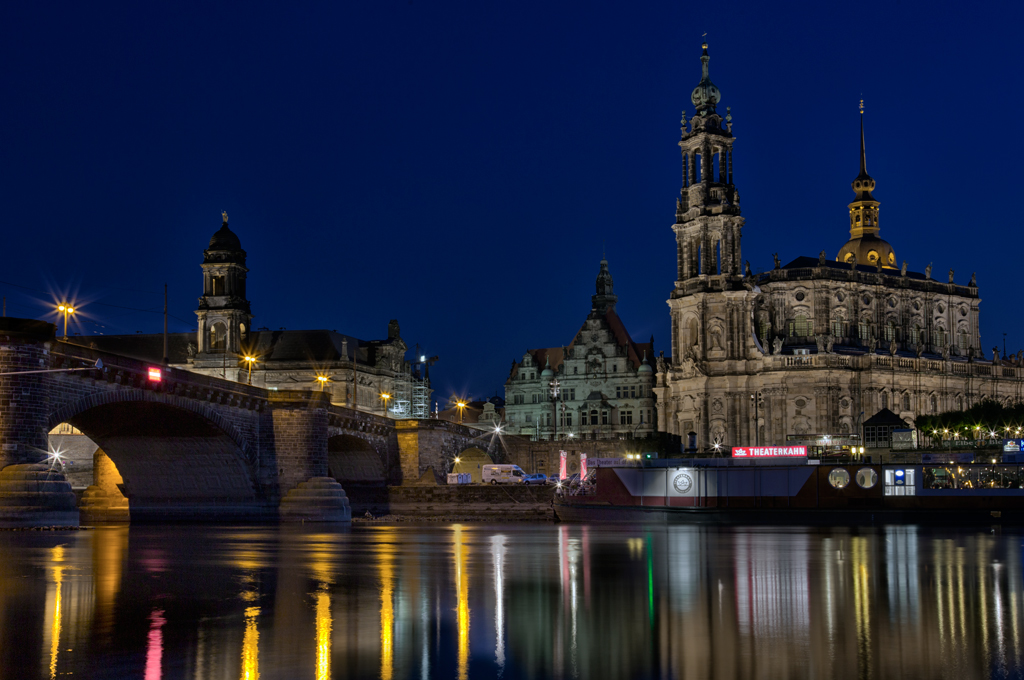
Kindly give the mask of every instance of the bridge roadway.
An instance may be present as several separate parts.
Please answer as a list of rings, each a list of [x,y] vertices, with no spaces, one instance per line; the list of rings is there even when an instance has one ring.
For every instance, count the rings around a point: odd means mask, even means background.
[[[331,404],[327,393],[311,391],[275,391],[148,363],[55,339],[55,325],[36,320],[1,318],[0,323],[0,375],[0,402],[0,526],[77,525],[80,510],[87,519],[125,518],[129,511],[133,520],[257,520],[348,521],[351,513],[340,480],[376,481],[395,485],[415,482],[429,468],[442,472],[448,459],[469,448],[491,449],[493,438],[456,424],[434,420],[396,420]],[[59,423],[70,423],[98,445],[96,483],[86,491],[80,509],[65,477],[49,461],[48,432]],[[160,368],[160,380],[150,379],[150,368]]]

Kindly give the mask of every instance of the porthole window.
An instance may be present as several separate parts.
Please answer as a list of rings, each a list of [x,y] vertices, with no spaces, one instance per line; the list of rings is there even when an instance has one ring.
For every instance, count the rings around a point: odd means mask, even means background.
[[[795,295],[795,299],[798,301],[802,301],[806,298],[803,292],[797,292]]]
[[[871,300],[870,296],[866,295],[865,294],[862,298],[863,304],[868,305],[870,305],[871,301]]]
[[[828,481],[835,489],[843,489],[850,483],[850,475],[845,469],[839,468],[835,468],[828,474]]]
[[[838,302],[843,302],[845,299],[844,293],[840,292],[836,294],[836,298]]]
[[[870,468],[861,468],[856,474],[856,481],[857,485],[864,489],[868,489],[872,488],[876,485],[878,477],[876,471]]]

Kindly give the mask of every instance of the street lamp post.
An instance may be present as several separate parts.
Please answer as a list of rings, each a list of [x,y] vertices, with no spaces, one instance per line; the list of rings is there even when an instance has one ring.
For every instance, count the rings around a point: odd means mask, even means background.
[[[557,378],[553,378],[549,383],[549,392],[553,407],[554,429],[554,433],[553,440],[557,441],[558,415],[558,401],[560,390],[560,383]]]
[[[754,418],[755,440],[755,446],[759,446],[759,416],[758,414],[759,400],[756,392],[750,395],[754,408]]]
[[[67,340],[68,334],[68,319],[70,315],[75,313],[75,309],[70,304],[64,303],[59,305],[58,306],[58,311],[63,314],[64,320],[64,339]]]
[[[247,355],[242,358],[248,365],[248,377],[247,384],[250,385],[253,383],[251,381],[253,364],[257,361],[256,357]]]
[[[466,402],[459,400],[456,405],[459,411],[460,419],[459,421],[460,425],[463,423],[463,413],[466,406]]]
[[[320,383],[321,391],[325,391],[325,386],[329,379],[327,376],[321,375],[317,375],[316,380]]]
[[[387,393],[381,393],[381,398],[384,404],[384,416],[387,417],[387,405],[388,401],[391,397],[391,395]]]

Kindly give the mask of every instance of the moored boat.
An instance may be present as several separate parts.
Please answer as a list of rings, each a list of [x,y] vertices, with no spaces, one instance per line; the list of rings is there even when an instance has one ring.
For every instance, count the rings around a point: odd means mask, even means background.
[[[885,522],[1024,523],[1024,471],[1020,464],[942,464],[892,465],[850,464],[774,464],[726,459],[661,461],[659,467],[601,467],[595,471],[594,482],[578,493],[561,495],[554,504],[560,521],[585,521],[732,523],[881,523]]]

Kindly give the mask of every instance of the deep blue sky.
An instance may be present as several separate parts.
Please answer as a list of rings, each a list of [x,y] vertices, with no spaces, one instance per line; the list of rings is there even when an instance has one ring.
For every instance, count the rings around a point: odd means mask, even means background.
[[[1022,3],[806,3],[440,2],[380,0],[355,3],[4,3],[0,8],[0,220],[0,280],[58,294],[70,290],[89,317],[77,327],[82,332],[159,332],[161,316],[97,304],[159,310],[163,283],[170,287],[173,332],[193,329],[202,253],[226,209],[247,253],[254,326],[334,329],[368,339],[385,337],[388,319],[399,318],[404,339],[442,357],[434,372],[436,395],[486,396],[501,390],[511,361],[531,347],[567,344],[587,314],[604,242],[624,322],[635,338],[669,348],[667,300],[675,275],[674,204],[680,185],[679,116],[700,76],[700,33],[708,31],[712,75],[735,119],[735,175],[746,220],[742,252],[756,270],[825,248],[831,258],[848,237],[847,210],[857,169],[858,99],[865,98],[869,171],[878,181],[882,234],[916,272],[932,262],[941,281],[952,266],[960,283],[978,271],[985,353],[1007,333],[1010,351],[1024,346],[1024,324],[1018,303],[1022,133]],[[0,284],[10,315],[39,317],[52,296]]]

